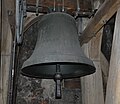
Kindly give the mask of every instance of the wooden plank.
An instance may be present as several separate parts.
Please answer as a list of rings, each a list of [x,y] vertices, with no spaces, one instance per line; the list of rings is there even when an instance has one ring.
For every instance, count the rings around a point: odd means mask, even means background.
[[[77,8],[77,0],[64,0],[64,4],[66,9],[71,12],[75,12]],[[88,11],[92,9],[91,2],[90,0],[79,0],[79,4],[81,9],[79,10],[84,11],[88,10],[86,11]],[[39,3],[39,4],[44,6],[53,8],[54,6],[54,0],[41,0]],[[61,8],[63,4],[61,0],[56,0],[55,2],[56,8],[59,7]],[[27,4],[32,5],[36,5],[36,0],[27,0]]]
[[[9,78],[9,74],[10,70],[9,72],[10,66],[10,64],[11,56],[1,56],[1,68],[0,72],[1,70],[0,75],[0,104],[7,104],[8,96],[8,92]]]
[[[117,13],[116,19],[114,32],[113,41],[111,56],[110,65],[109,72],[109,76],[107,86],[106,99],[106,103],[104,104],[120,104],[120,27],[119,29],[120,25],[120,7]]]
[[[100,60],[100,54],[101,50],[100,52],[101,44],[101,35],[103,31],[103,29],[101,29],[101,30],[97,35],[97,37],[94,37],[89,44],[89,51],[88,49],[89,53],[89,57],[93,60],[98,61],[96,60]]]
[[[2,0],[0,0],[0,34],[2,30]],[[0,36],[0,44],[1,42],[1,34]],[[1,51],[1,44],[0,46],[0,53]]]
[[[106,22],[107,21],[113,16],[118,9],[119,6],[120,8],[120,0],[106,0],[101,6],[98,11],[93,18],[91,18],[87,26],[83,32],[80,38],[81,45],[85,43],[86,43],[92,39],[92,37],[96,36],[96,34],[103,26]]]
[[[82,94],[82,104],[104,104],[104,100],[103,87],[102,76],[100,62],[100,54],[101,40],[101,36],[99,33],[98,37],[94,38],[87,44],[86,44],[83,46],[86,54],[87,54],[87,58],[88,56],[92,61],[93,59],[94,64],[96,68],[96,72],[94,74],[86,76],[81,78],[81,82]]]
[[[2,34],[1,41],[1,57],[0,72],[0,104],[7,104],[8,94],[9,79],[10,69],[10,63],[11,57],[12,47],[11,49],[12,45],[12,35],[10,25],[8,19],[8,11],[11,4],[12,6],[13,0],[11,3],[10,0],[2,0],[2,31],[1,36]]]
[[[11,4],[8,4],[9,0],[3,0],[2,5],[2,39],[1,43],[2,41],[1,46],[1,50],[2,48],[1,53],[3,55],[7,55],[11,54],[11,49],[10,48],[11,44],[9,42],[11,39],[10,30],[11,32],[10,27],[10,26],[8,18],[8,7],[10,6],[7,6]]]
[[[0,33],[2,30],[2,0],[0,0]],[[1,34],[0,36],[0,41],[1,39]],[[1,51],[0,50],[0,52],[1,52]]]
[[[91,75],[81,78],[81,85],[82,87],[81,86],[82,90],[82,104],[104,104],[104,97],[103,92],[102,77],[100,63],[98,62],[94,62],[95,66],[97,69],[96,73],[92,75]]]

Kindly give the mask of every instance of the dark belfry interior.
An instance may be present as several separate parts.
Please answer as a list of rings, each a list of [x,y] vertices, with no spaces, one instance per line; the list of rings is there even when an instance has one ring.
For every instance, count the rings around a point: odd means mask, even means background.
[[[120,0],[1,0],[0,3],[0,33],[1,31],[0,40],[0,51],[1,55],[0,76],[0,104],[119,104],[120,99],[119,92],[119,75],[120,77],[119,68],[119,48],[119,40],[120,30],[119,32],[120,22],[119,20],[120,16]]]
[[[112,42],[113,38],[114,28],[115,22],[116,14],[105,24],[103,32],[104,36],[103,34],[102,41],[101,50],[105,56],[109,63],[110,61],[111,52],[112,46]]]

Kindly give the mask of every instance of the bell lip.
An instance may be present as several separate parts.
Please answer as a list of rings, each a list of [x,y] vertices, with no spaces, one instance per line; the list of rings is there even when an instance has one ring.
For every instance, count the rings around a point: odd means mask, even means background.
[[[21,68],[20,73],[24,76],[26,76],[32,78],[46,79],[54,79],[54,75],[52,76],[44,76],[46,77],[40,76],[36,76],[28,74],[23,72],[23,70],[26,70],[24,69],[32,66],[41,65],[41,66],[44,65],[58,65],[56,64],[65,65],[84,65],[92,68],[89,69],[89,73],[88,71],[87,74],[83,74],[82,76],[82,74],[80,75],[72,74],[74,75],[70,77],[66,76],[68,77],[63,77],[63,79],[66,79],[77,78],[85,76],[92,74],[96,72],[96,69],[93,63],[93,65],[83,63],[71,62],[51,62],[49,63],[44,63],[36,64],[24,67],[25,68]],[[88,70],[87,68],[86,70]]]

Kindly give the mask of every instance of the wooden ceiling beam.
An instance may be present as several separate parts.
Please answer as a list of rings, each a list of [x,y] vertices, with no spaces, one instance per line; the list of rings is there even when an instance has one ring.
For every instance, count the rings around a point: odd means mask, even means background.
[[[71,12],[76,11],[77,7],[77,1],[75,0],[64,0],[64,5],[66,9],[71,10]],[[80,10],[83,11],[91,11],[92,7],[91,5],[91,1],[89,0],[79,0]],[[54,4],[54,0],[41,0],[39,3],[39,5],[47,6],[51,8],[53,8]],[[27,0],[27,4],[32,5],[36,5],[36,0]],[[56,8],[57,6],[61,7],[63,5],[62,1],[58,0],[59,1],[55,0],[57,1],[55,2]]]
[[[92,37],[96,36],[97,33],[104,25],[115,13],[118,9],[119,6],[120,8],[120,0],[106,0],[101,6],[98,10],[94,17],[90,19],[90,20],[87,26],[80,37],[80,42],[82,46],[85,42],[86,43],[89,42],[92,38]]]

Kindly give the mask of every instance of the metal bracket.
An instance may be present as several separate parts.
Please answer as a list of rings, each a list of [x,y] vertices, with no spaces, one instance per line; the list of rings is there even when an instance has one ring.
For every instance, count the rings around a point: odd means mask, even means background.
[[[16,0],[16,38],[17,44],[21,44],[22,43],[23,33],[23,27],[24,19],[27,15],[26,10],[26,0]]]

